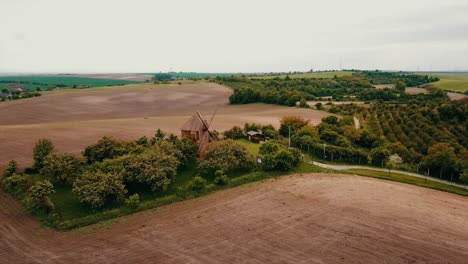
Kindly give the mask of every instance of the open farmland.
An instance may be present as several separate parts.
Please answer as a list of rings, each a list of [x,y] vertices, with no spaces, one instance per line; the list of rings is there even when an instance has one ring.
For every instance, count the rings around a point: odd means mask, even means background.
[[[59,76],[55,75],[39,75],[37,76],[0,76],[0,89],[8,88],[10,84],[15,84],[20,86],[28,90],[34,91],[38,88],[45,90],[49,90],[57,87],[62,88],[67,87],[71,88],[74,87],[78,88],[89,87],[95,87],[115,85],[120,85],[133,84],[138,83],[137,81],[120,79],[119,80],[115,79],[94,78],[82,77],[63,75]]]
[[[440,78],[440,81],[433,83],[434,86],[441,89],[446,90],[457,92],[463,92],[461,93],[468,91],[468,73],[431,73],[430,75]]]
[[[67,232],[58,232],[41,228],[38,223],[28,216],[16,201],[0,192],[0,198],[3,206],[0,212],[0,258],[6,263],[180,263],[238,263],[242,262],[261,263],[359,263],[465,263],[468,256],[468,227],[466,223],[468,198],[406,184],[354,176],[323,174],[308,174],[282,177],[218,192],[204,197],[157,208],[86,228]]]
[[[279,119],[286,115],[299,115],[309,119],[314,124],[320,123],[321,118],[330,115],[324,112],[311,110],[263,104],[235,105],[228,105],[228,98],[232,91],[226,87],[211,83],[192,82],[180,85],[174,84],[163,85],[143,84],[114,87],[72,90],[60,90],[44,92],[42,97],[0,103],[0,141],[2,142],[0,154],[0,166],[4,166],[7,161],[14,159],[18,161],[22,167],[32,165],[32,149],[36,141],[40,138],[50,138],[54,143],[59,151],[64,151],[77,153],[103,136],[110,135],[125,139],[135,139],[144,135],[152,136],[159,127],[165,131],[180,134],[179,129],[188,118],[197,110],[202,112],[208,121],[215,109],[218,109],[211,128],[222,131],[235,125],[242,125],[246,122],[254,122],[279,126]]]

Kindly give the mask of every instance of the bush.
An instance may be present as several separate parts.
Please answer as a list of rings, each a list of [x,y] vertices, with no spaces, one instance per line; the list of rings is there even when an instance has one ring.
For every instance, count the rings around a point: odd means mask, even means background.
[[[215,173],[215,177],[214,182],[216,185],[226,185],[229,181],[229,179],[227,175],[221,170],[217,170]]]
[[[45,180],[37,183],[30,188],[28,194],[27,198],[25,200],[25,204],[27,208],[31,211],[44,210],[48,213],[54,209],[54,205],[49,197],[51,194],[55,193],[53,185],[49,181]]]
[[[15,160],[11,160],[7,165],[3,173],[3,177],[5,178],[11,176],[16,173],[17,173],[17,162]]]
[[[231,129],[227,130],[223,133],[225,138],[232,139],[239,139],[243,137],[244,137],[243,130],[238,126],[233,126]]]
[[[43,175],[47,177],[51,180],[55,182],[60,182],[64,184],[68,181],[71,182],[80,175],[82,171],[82,167],[83,163],[79,158],[72,154],[67,153],[61,154],[52,153],[46,157],[43,163],[43,167],[40,172]]]
[[[75,180],[72,191],[79,201],[86,204],[92,208],[98,208],[113,202],[119,202],[123,200],[127,192],[127,190],[124,185],[122,179],[119,175],[104,173],[100,171],[94,172],[87,172]]]
[[[110,137],[105,136],[96,143],[96,144],[89,146],[84,150],[83,154],[87,159],[89,164],[90,163],[100,162],[106,159],[110,159],[130,153],[135,152],[141,152],[143,147],[133,142],[131,143],[126,142]]]
[[[28,187],[28,181],[26,177],[25,176],[14,173],[14,174],[8,177],[3,179],[2,185],[4,190],[9,193],[15,196],[19,197],[21,196],[27,191]]]
[[[205,179],[200,176],[195,176],[188,184],[188,190],[195,191],[201,191],[205,189],[207,185],[207,183],[206,179]]]
[[[252,154],[242,145],[232,140],[225,140],[217,141],[210,143],[205,153],[205,159],[201,161],[199,167],[202,172],[209,174],[211,174],[218,170],[223,170],[226,174],[238,170],[251,170],[255,164],[255,160]]]
[[[125,200],[125,205],[130,208],[136,208],[140,202],[140,198],[138,194],[134,194],[130,196]]]
[[[38,170],[42,169],[45,158],[54,151],[54,147],[52,142],[48,139],[40,139],[36,144],[33,150],[34,168]]]
[[[307,120],[301,117],[297,116],[286,116],[281,119],[279,132],[282,136],[287,137],[289,136],[289,127],[290,129],[291,135],[292,135],[305,126],[309,123],[309,120]]]

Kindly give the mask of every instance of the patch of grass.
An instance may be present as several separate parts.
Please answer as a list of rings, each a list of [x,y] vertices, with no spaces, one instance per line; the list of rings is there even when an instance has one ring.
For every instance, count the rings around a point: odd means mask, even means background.
[[[464,93],[464,92],[468,91],[468,73],[440,73],[432,74],[432,73],[428,75],[439,77],[440,81],[438,81],[431,84],[435,86],[436,87],[445,90]]]
[[[240,139],[235,141],[246,147],[251,154],[255,156],[259,155],[259,151],[261,144],[252,142],[246,139]]]
[[[350,170],[344,170],[339,172],[359,175],[369,177],[388,180],[410,184],[433,189],[452,193],[465,196],[468,196],[468,189],[460,188],[455,186],[447,185],[442,183],[431,181],[429,176],[427,180],[419,178],[401,174],[395,173],[391,173],[378,171],[359,169],[352,169]]]

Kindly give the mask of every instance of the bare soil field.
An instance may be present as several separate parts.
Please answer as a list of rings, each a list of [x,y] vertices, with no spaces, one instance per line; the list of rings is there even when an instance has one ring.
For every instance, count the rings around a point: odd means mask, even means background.
[[[122,80],[141,81],[141,82],[152,79],[153,75],[149,74],[131,73],[110,73],[108,74],[73,74],[73,76],[79,77],[94,78],[107,79]]]
[[[67,232],[60,232],[44,229],[24,212],[15,200],[0,192],[1,209],[0,214],[0,258],[3,263],[465,263],[468,256],[468,198],[411,185],[369,178],[346,175],[320,174],[307,174],[281,177],[222,191],[196,199],[161,207],[85,228]]]
[[[11,159],[17,160],[21,167],[32,165],[32,149],[36,141],[40,138],[48,138],[52,140],[59,151],[64,151],[78,153],[103,136],[109,135],[124,139],[136,139],[142,136],[153,136],[158,127],[165,131],[178,134],[180,128],[189,117],[196,111],[200,111],[205,117],[209,121],[213,112],[218,109],[212,124],[213,129],[223,131],[230,128],[234,125],[242,125],[246,122],[254,122],[279,126],[279,121],[282,116],[289,115],[299,115],[309,119],[314,124],[320,123],[320,119],[330,114],[321,111],[262,104],[236,105],[228,105],[228,98],[232,91],[226,87],[211,83],[192,82],[192,83],[162,85],[144,84],[77,90],[59,90],[45,93],[40,97],[0,103],[0,169]]]

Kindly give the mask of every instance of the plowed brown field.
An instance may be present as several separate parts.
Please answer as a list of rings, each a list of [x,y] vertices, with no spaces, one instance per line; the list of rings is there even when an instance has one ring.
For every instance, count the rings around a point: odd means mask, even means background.
[[[319,111],[262,104],[238,105],[228,105],[228,98],[232,91],[226,87],[211,83],[191,83],[164,85],[143,84],[126,86],[78,90],[60,90],[46,93],[40,97],[0,103],[0,170],[11,159],[17,160],[22,167],[32,165],[32,149],[36,141],[40,138],[50,138],[54,143],[59,151],[73,152],[78,153],[104,135],[110,135],[125,139],[135,139],[145,135],[151,137],[158,128],[168,132],[180,133],[179,129],[190,116],[196,111],[201,111],[207,120],[211,119],[211,114],[218,108],[217,114],[212,122],[212,128],[221,131],[225,130],[235,125],[242,125],[246,122],[253,122],[278,125],[281,117],[287,115],[299,115],[310,119],[312,123],[316,123],[329,114]]]
[[[309,174],[282,177],[218,192],[204,197],[166,206],[124,217],[112,222],[64,233],[43,229],[20,209],[17,203],[0,192],[0,263],[7,263],[467,263],[468,252],[468,198],[415,186],[363,177],[325,174]]]

